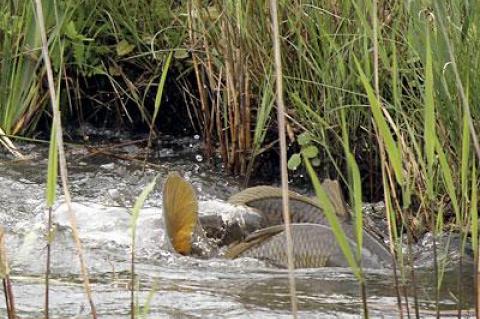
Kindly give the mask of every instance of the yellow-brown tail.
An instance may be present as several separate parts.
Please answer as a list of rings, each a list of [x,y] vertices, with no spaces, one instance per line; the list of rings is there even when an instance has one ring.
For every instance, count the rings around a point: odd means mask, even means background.
[[[163,212],[165,225],[168,237],[175,251],[183,255],[189,255],[192,247],[192,236],[198,221],[198,204],[196,195],[192,185],[185,180],[178,173],[174,172],[168,175],[163,189]]]

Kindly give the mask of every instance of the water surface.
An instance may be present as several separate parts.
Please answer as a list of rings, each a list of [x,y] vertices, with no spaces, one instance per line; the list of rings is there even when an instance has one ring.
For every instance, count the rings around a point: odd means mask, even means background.
[[[137,295],[141,311],[148,307],[147,318],[290,318],[290,302],[287,271],[276,269],[254,259],[240,259],[231,261],[219,259],[204,260],[172,254],[165,240],[162,216],[161,184],[169,171],[177,170],[193,183],[200,198],[201,213],[212,213],[226,216],[232,212],[224,200],[243,187],[235,178],[223,176],[220,169],[211,169],[203,160],[198,139],[192,138],[178,139],[168,138],[158,143],[158,149],[149,155],[156,166],[143,169],[140,161],[124,160],[103,155],[93,155],[81,147],[68,147],[69,178],[80,234],[90,273],[94,298],[100,318],[128,318],[130,311],[129,273],[130,267],[130,208],[145,185],[158,174],[160,184],[149,197],[139,219],[136,255]],[[1,156],[0,173],[0,222],[8,232],[6,239],[17,309],[21,318],[38,318],[42,316],[44,289],[46,216],[45,201],[45,186],[47,147],[23,144],[21,151],[32,156],[32,160],[23,162],[11,161],[7,155]],[[362,309],[357,281],[348,269],[326,269],[295,270],[300,318],[360,318]],[[79,276],[78,260],[67,216],[60,195],[55,213],[56,235],[52,246],[51,318],[88,318],[88,307]],[[372,317],[397,318],[396,296],[391,270],[379,271],[367,271],[367,293]],[[457,289],[457,268],[449,267],[440,294],[441,309],[455,309],[457,298],[462,297],[467,307],[471,307],[473,300],[473,282],[470,270],[462,275],[461,291],[465,294],[460,296]],[[435,297],[433,271],[429,268],[416,270],[417,295],[425,318],[435,316],[426,309],[434,309]],[[130,157],[142,153],[143,149],[131,145],[122,148],[123,154]],[[413,283],[407,279],[407,290],[412,297]],[[0,303],[0,314],[5,317],[5,305]],[[423,256],[424,266],[428,266],[429,254]],[[411,296],[408,301],[411,308],[414,300]]]

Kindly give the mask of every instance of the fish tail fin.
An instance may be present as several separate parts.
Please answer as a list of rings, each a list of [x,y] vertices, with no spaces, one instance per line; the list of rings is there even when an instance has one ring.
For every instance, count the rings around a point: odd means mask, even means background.
[[[198,223],[198,203],[196,194],[191,184],[183,179],[178,173],[174,172],[168,175],[163,188],[163,207],[164,221],[168,237],[175,251],[183,255],[190,255],[192,247],[192,235]]]

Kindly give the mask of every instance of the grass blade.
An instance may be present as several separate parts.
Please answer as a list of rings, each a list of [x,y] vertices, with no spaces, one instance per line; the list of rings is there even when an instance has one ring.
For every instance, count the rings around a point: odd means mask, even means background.
[[[424,123],[424,134],[425,152],[427,163],[427,174],[426,178],[427,192],[429,199],[433,200],[433,164],[435,159],[434,157],[435,141],[436,137],[435,128],[436,119],[435,118],[434,95],[434,85],[432,63],[432,55],[430,41],[429,25],[426,26],[426,58],[425,81],[425,100]]]
[[[456,193],[456,189],[451,169],[449,164],[445,153],[444,148],[437,137],[435,142],[436,148],[436,153],[437,153],[440,166],[440,169],[442,173],[444,183],[448,194],[451,200],[452,205],[454,209],[457,225],[461,222],[460,210]]]
[[[347,161],[351,176],[352,176],[353,188],[352,186],[353,194],[353,213],[355,220],[355,227],[357,238],[357,259],[360,263],[362,254],[363,240],[362,236],[363,234],[363,217],[362,198],[362,194],[360,172],[357,164],[352,153],[349,152],[347,155]]]
[[[326,217],[329,222],[338,244],[342,251],[351,269],[358,280],[363,281],[363,276],[360,268],[348,243],[348,240],[335,213],[335,210],[330,200],[328,195],[322,187],[320,182],[308,158],[303,157],[306,168],[314,188],[317,197],[321,204]]]
[[[143,206],[146,199],[153,190],[155,186],[158,175],[142,190],[142,192],[137,198],[133,207],[130,227],[131,231],[131,282],[130,286],[131,290],[131,309],[130,307],[131,314],[131,318],[134,319],[136,314],[135,303],[135,253],[136,241],[137,225],[140,213],[140,211]]]
[[[380,102],[377,98],[375,94],[373,89],[369,83],[366,76],[361,67],[357,59],[355,57],[355,62],[362,82],[365,90],[366,90],[372,113],[380,135],[384,140],[389,159],[392,165],[398,183],[403,184],[403,180],[402,157],[400,152],[396,144],[388,126],[387,122],[384,117],[382,113],[382,108]]]

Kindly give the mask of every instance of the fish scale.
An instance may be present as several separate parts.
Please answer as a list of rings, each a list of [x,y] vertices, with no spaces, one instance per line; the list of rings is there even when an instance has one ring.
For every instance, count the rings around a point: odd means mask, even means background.
[[[327,221],[321,208],[312,205],[299,200],[289,200],[289,209],[292,223],[307,223],[326,224]],[[261,211],[264,218],[264,227],[269,226],[278,225],[283,223],[283,215],[281,214],[282,208],[282,199],[270,198],[268,199],[256,200],[248,202],[248,206]]]
[[[293,245],[294,264],[295,268],[315,268],[328,266],[331,267],[347,267],[349,266],[339,246],[336,242],[335,236],[328,226],[316,224],[292,224],[291,229]],[[286,244],[286,238],[283,231],[278,232],[279,228],[276,226],[261,230],[268,233],[269,229],[275,234],[269,238],[241,252],[237,257],[250,257],[266,261],[274,265],[282,267],[287,267]],[[389,262],[368,249],[362,248],[362,266],[369,268],[382,268]],[[352,250],[356,249],[356,243],[351,240],[347,240]],[[253,238],[246,238],[247,242]]]

